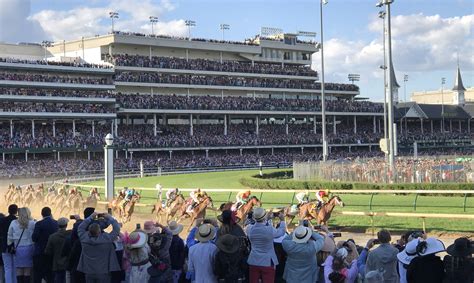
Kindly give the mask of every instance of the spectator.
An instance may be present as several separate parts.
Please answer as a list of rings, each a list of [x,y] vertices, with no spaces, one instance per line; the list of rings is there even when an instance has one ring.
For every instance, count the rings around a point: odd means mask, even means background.
[[[245,266],[245,262],[240,249],[240,242],[239,238],[233,235],[229,234],[225,234],[219,237],[216,244],[219,250],[216,255],[214,263],[214,272],[220,283],[222,280],[226,283],[235,283],[239,282],[239,279],[243,281],[246,277],[244,271],[246,270]]]
[[[116,256],[119,263],[119,264],[123,262],[124,249],[123,240],[125,236],[123,235],[125,234],[120,233],[117,237],[114,242]],[[120,283],[124,281],[125,281],[125,269],[124,271],[121,265],[121,269],[118,271],[112,271],[111,274],[111,283]],[[120,222],[119,226],[122,227],[122,225]]]
[[[405,245],[405,249],[401,252],[397,254],[398,262],[398,268],[400,283],[407,283],[407,268],[412,260],[416,257],[418,256],[417,250],[418,244],[424,239],[420,238],[415,238],[417,239],[412,239]]]
[[[130,263],[130,267],[127,271],[127,282],[133,283],[134,282],[148,282],[150,276],[147,271],[151,264],[149,258],[150,248],[148,244],[148,238],[147,234],[141,231],[137,230],[131,233],[125,243],[126,257]]]
[[[173,236],[171,242],[169,250],[170,255],[171,267],[173,275],[173,283],[178,283],[179,279],[181,276],[185,260],[185,247],[183,239],[181,239],[179,235],[183,229],[183,225],[179,224],[175,221],[171,221],[168,225],[168,228],[171,232]]]
[[[150,256],[150,260],[153,266],[149,269],[158,269],[159,273],[159,281],[155,282],[168,282],[172,280],[173,276],[171,271],[170,248],[173,235],[170,230],[166,227],[156,222],[155,226],[161,229],[161,233],[154,232],[149,238],[148,243],[151,249]]]
[[[447,251],[448,255],[444,257],[443,261],[446,273],[446,279],[447,283],[467,283],[474,282],[474,259],[471,257],[474,253],[474,244],[469,239],[465,238],[457,238],[452,245],[448,246]]]
[[[51,257],[47,256],[44,252],[50,235],[54,234],[58,229],[58,225],[57,221],[52,218],[51,208],[45,207],[40,211],[43,219],[39,221],[35,224],[34,231],[32,237],[33,241],[35,244],[35,249],[33,259],[33,278],[34,283],[41,283],[42,279],[45,279],[46,282],[52,282],[52,274],[51,265],[52,267]]]
[[[437,283],[442,283],[445,274],[444,269],[443,263],[440,257],[436,256],[436,254],[445,250],[444,244],[440,241],[434,238],[428,238],[424,241],[420,241],[418,244],[416,249],[418,256],[412,259],[407,269],[407,283],[420,283],[424,282]]]
[[[217,279],[213,272],[214,262],[214,258],[218,250],[215,244],[210,241],[215,238],[216,232],[216,228],[209,224],[203,224],[199,226],[198,231],[195,237],[199,242],[189,248],[188,263],[188,273],[189,271],[193,282],[198,283],[217,283]]]
[[[17,219],[18,207],[15,203],[8,206],[8,216],[0,219],[0,235],[1,243],[0,241],[2,256],[4,267],[5,283],[16,283],[16,271],[13,258],[15,257],[7,251],[7,246],[8,246],[7,242],[8,234],[9,227],[12,221]]]
[[[336,247],[334,240],[331,233],[327,233],[324,238],[324,244],[320,251],[317,254],[317,260],[319,273],[317,282],[325,282],[324,275],[324,263],[329,256],[335,251]]]
[[[365,276],[365,268],[368,255],[368,254],[370,250],[375,244],[376,239],[370,239],[362,250],[358,258],[357,259],[357,263],[358,271],[361,277],[364,278]]]
[[[31,270],[33,266],[33,259],[34,245],[32,239],[33,232],[35,228],[35,222],[31,217],[31,213],[28,207],[23,207],[18,209],[18,219],[12,221],[8,230],[7,244],[12,246],[16,251],[14,257],[14,265],[16,269],[16,277],[18,283],[30,283]]]
[[[82,248],[82,252],[80,258],[77,270],[83,272],[88,283],[93,283],[110,282],[111,278],[111,272],[120,270],[120,267],[116,257],[115,249],[113,243],[120,232],[120,228],[118,223],[114,218],[107,214],[103,217],[111,224],[113,229],[110,233],[102,232],[99,223],[92,223],[98,214],[94,212],[79,225],[78,232]]]
[[[357,278],[358,272],[356,259],[352,263],[345,262],[348,255],[347,249],[343,247],[344,248],[337,249],[332,255],[328,256],[324,264],[324,273],[325,283],[337,282],[343,278],[345,283],[354,283]],[[342,277],[336,274],[338,273],[342,275]]]
[[[252,248],[247,262],[249,266],[249,275],[250,283],[258,283],[259,279],[264,283],[274,282],[275,278],[275,267],[278,263],[273,244],[273,239],[285,235],[286,225],[283,214],[279,214],[280,224],[277,230],[274,228],[271,220],[267,221],[267,217],[272,217],[271,213],[267,214],[263,208],[258,207],[253,209],[253,218],[256,223],[246,226],[246,233],[250,241]]]
[[[71,236],[71,230],[66,230],[69,220],[63,217],[58,219],[58,231],[50,236],[47,243],[45,250],[45,254],[50,257],[52,257],[52,269],[53,273],[54,283],[66,283],[66,270],[67,256],[62,253],[67,238]]]
[[[324,244],[324,237],[313,231],[311,228],[303,226],[298,226],[294,231],[283,240],[282,244],[283,248],[287,254],[287,259],[283,278],[288,282],[314,283],[318,278],[319,271],[316,259],[316,254],[320,251]]]
[[[391,238],[390,232],[384,229],[377,233],[377,237],[381,245],[375,249],[368,254],[365,270],[366,274],[367,272],[380,270],[381,268],[385,271],[384,274],[384,283],[395,283],[399,282],[397,270],[397,259],[398,249],[394,247],[390,244]]]
[[[275,283],[282,283],[286,282],[283,278],[284,271],[286,265],[287,255],[282,245],[283,240],[287,237],[287,233],[286,232],[283,236],[276,238],[273,239],[273,244],[276,256],[277,256],[278,264],[275,269]],[[249,245],[249,249],[250,251],[250,247]],[[277,226],[279,225],[278,223]]]

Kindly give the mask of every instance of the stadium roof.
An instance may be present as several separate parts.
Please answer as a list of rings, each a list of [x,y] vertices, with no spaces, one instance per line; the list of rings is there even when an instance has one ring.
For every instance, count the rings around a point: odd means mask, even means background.
[[[457,70],[457,74],[456,75],[454,87],[451,89],[454,91],[464,91],[466,90],[464,86],[463,85],[461,74],[459,66],[458,66]]]
[[[434,119],[442,119],[443,117],[449,119],[468,119],[472,118],[473,113],[469,113],[461,107],[456,105],[449,105],[425,104],[418,104],[415,102],[409,102],[405,103],[398,103],[395,109],[394,113],[395,119],[406,118]]]

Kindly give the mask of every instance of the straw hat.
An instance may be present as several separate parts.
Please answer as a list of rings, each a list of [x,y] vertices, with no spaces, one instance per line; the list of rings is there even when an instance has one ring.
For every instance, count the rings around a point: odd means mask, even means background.
[[[464,238],[460,238],[456,239],[452,245],[448,246],[447,251],[447,253],[453,256],[462,257],[468,256],[469,255],[474,254],[474,246],[470,241],[469,239],[462,237]]]
[[[239,239],[235,236],[230,234],[226,234],[219,237],[216,243],[217,247],[222,251],[226,253],[232,254],[238,251],[240,247],[240,243]]]
[[[214,227],[209,224],[204,224],[200,226],[199,227],[198,232],[195,237],[196,237],[197,240],[203,243],[212,240],[215,236],[215,231]]]
[[[262,221],[265,217],[267,213],[266,212],[263,208],[259,207],[257,207],[253,209],[253,217],[255,221]]]
[[[168,228],[172,233],[174,235],[179,235],[183,229],[183,225],[179,224],[175,221],[172,221],[168,223]]]
[[[135,231],[131,233],[130,233],[127,245],[129,249],[133,249],[140,248],[144,247],[147,242],[148,235],[143,232],[139,231]]]
[[[326,252],[332,253],[335,250],[336,246],[334,241],[333,238],[329,237],[330,236],[325,236],[324,240],[324,244],[321,250],[321,251]]]
[[[156,232],[157,232],[158,228],[156,227],[154,222],[152,221],[146,221],[144,224],[144,226],[143,231],[148,234],[152,234]]]
[[[299,226],[294,230],[292,240],[296,243],[305,243],[310,239],[312,235],[312,231],[311,228],[303,226]]]

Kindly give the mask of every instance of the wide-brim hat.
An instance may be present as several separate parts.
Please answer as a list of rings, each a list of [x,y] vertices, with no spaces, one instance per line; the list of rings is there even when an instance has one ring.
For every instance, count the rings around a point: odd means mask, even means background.
[[[158,228],[156,227],[154,222],[152,221],[146,221],[144,224],[143,231],[148,234],[152,234],[156,232],[157,232]]]
[[[310,239],[312,235],[312,231],[311,228],[303,226],[299,226],[294,230],[292,240],[296,243],[305,243]]]
[[[204,224],[200,226],[195,236],[196,239],[201,242],[207,242],[211,240],[215,237],[215,231],[214,227],[209,224]]]
[[[173,235],[179,235],[183,229],[183,225],[178,223],[175,221],[170,221],[168,225],[168,229],[170,230]]]
[[[428,238],[426,239],[427,247],[425,251],[420,253],[420,256],[424,256],[432,254],[435,254],[446,250],[444,243],[439,240],[435,238]]]
[[[257,207],[253,209],[253,216],[254,220],[259,221],[263,220],[266,216],[267,212],[262,208],[261,207]]]
[[[137,231],[133,231],[128,237],[128,242],[127,244],[128,248],[133,249],[140,248],[144,247],[147,242],[148,238],[147,234],[143,233],[145,232]]]
[[[408,265],[412,260],[414,258],[418,256],[417,251],[417,247],[419,243],[422,240],[419,238],[412,240],[406,244],[405,249],[397,254],[397,259],[402,263]]]
[[[336,245],[332,237],[326,236],[325,235],[323,247],[322,246],[321,251],[325,252],[329,252],[331,253],[336,249]]]
[[[448,246],[446,250],[448,254],[452,255],[453,256],[464,257],[469,255],[474,254],[474,246],[468,238],[460,238],[456,239],[452,245]]]
[[[238,251],[240,247],[240,243],[239,239],[235,236],[230,234],[224,234],[226,235],[219,236],[219,237],[216,243],[217,247],[223,252],[232,254],[237,252]]]

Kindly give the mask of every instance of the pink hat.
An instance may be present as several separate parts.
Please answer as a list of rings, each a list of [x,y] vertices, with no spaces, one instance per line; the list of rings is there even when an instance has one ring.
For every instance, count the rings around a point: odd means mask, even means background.
[[[154,222],[150,220],[151,221],[146,221],[144,224],[144,229],[143,229],[145,233],[150,234],[152,234],[156,232],[157,231],[157,227],[156,227]]]

